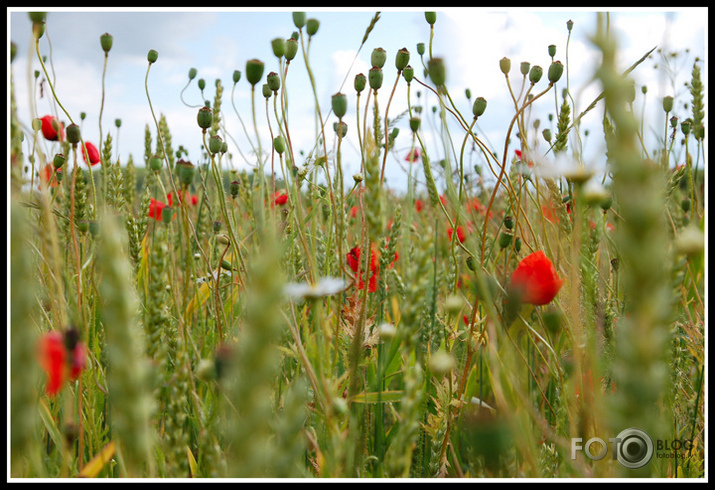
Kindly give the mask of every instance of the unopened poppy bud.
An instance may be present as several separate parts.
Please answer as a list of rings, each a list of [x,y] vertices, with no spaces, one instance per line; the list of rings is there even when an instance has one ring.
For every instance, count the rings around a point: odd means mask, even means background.
[[[499,61],[500,70],[501,70],[503,74],[508,75],[509,72],[511,67],[511,62],[509,58],[505,57]]]
[[[273,94],[273,92],[268,84],[267,83],[262,85],[262,92],[263,96],[267,99],[271,97]]]
[[[292,12],[292,17],[294,24],[296,28],[300,29],[305,26],[306,22],[306,13],[304,12]]]
[[[282,38],[276,38],[271,41],[271,45],[273,52],[276,57],[280,58],[284,55],[285,51],[285,40]]]
[[[529,78],[531,85],[535,84],[539,82],[543,74],[543,70],[540,66],[536,65],[535,65],[531,67],[529,74]]]
[[[377,91],[381,87],[383,79],[383,74],[381,68],[378,66],[374,66],[369,70],[368,77],[370,86],[372,90]]]
[[[396,67],[398,71],[403,71],[408,64],[410,57],[410,53],[405,47],[397,51],[395,62]]]
[[[358,94],[363,91],[366,85],[367,81],[367,79],[365,75],[361,73],[360,73],[355,76],[354,83],[354,87],[356,91]]]
[[[264,63],[257,59],[251,59],[246,62],[246,78],[251,85],[254,86],[261,81],[263,75],[264,67]]]
[[[425,51],[425,43],[417,43],[416,47],[417,49],[417,51],[420,56],[424,55]]]
[[[105,53],[107,53],[111,50],[113,42],[113,36],[107,33],[106,33],[100,36],[100,43],[102,48]]]
[[[231,196],[231,197],[235,199],[238,195],[240,187],[240,185],[238,181],[232,181],[229,186],[229,192]]]
[[[221,262],[220,267],[225,270],[230,271],[232,270],[232,266],[230,262],[224,259]]]
[[[241,72],[238,70],[234,70],[232,77],[234,84],[238,83],[241,77]]]
[[[66,137],[68,142],[73,145],[79,143],[81,138],[81,134],[80,127],[76,124],[70,124],[66,129]]]
[[[550,143],[552,138],[552,131],[548,128],[547,128],[542,131],[543,139],[544,137],[545,141]]]
[[[403,77],[408,84],[410,84],[414,77],[414,69],[409,65],[408,65],[402,70]]]
[[[198,110],[197,120],[199,127],[205,130],[212,126],[213,116],[212,111],[207,105]]]
[[[485,111],[487,106],[487,100],[482,97],[477,97],[474,102],[473,107],[473,113],[475,118],[477,118],[481,116]]]
[[[421,120],[420,118],[416,117],[412,117],[409,121],[410,128],[413,132],[417,132],[420,126]]]
[[[298,50],[298,44],[297,39],[293,38],[288,38],[285,43],[285,49],[284,56],[288,62],[289,61],[293,60],[297,54]]]
[[[548,46],[548,53],[551,58],[552,58],[555,56],[556,52],[556,45],[552,45],[554,44]]]
[[[382,68],[386,60],[386,52],[383,48],[379,47],[372,50],[371,56],[371,64],[378,67]]]
[[[206,86],[206,82],[205,79],[201,78],[197,81],[198,88],[203,92]],[[206,104],[207,106],[209,105],[207,104]]]
[[[218,135],[214,135],[209,138],[209,142],[208,144],[209,148],[209,152],[214,155],[220,152],[221,148],[223,142],[221,137]]]
[[[428,70],[429,76],[433,83],[438,87],[444,86],[446,81],[446,70],[443,58],[431,58],[428,62]]]
[[[54,156],[53,161],[53,165],[56,170],[62,167],[66,161],[66,158],[64,154],[59,153]]]
[[[158,57],[158,53],[156,50],[152,49],[148,52],[147,57],[147,59],[150,64],[152,64],[157,61]]]
[[[347,109],[347,96],[344,94],[338,92],[332,96],[331,100],[332,104],[332,109],[335,115],[340,119],[346,115]]]
[[[316,34],[319,28],[320,23],[317,19],[311,18],[307,20],[306,25],[306,31],[309,36],[312,36]]]
[[[346,122],[340,121],[339,122],[335,122],[334,121],[333,128],[335,132],[339,137],[344,138],[347,134],[348,127]]]
[[[530,62],[522,62],[520,65],[520,70],[521,74],[525,76],[528,75],[530,68],[531,67]]]
[[[518,253],[521,249],[522,245],[522,241],[520,237],[517,237],[515,240],[514,245],[515,251]]]
[[[605,196],[604,196],[599,204],[602,210],[606,211],[611,208],[613,201],[613,197],[609,194]]]
[[[217,234],[216,237],[217,242],[224,245],[228,245],[230,244],[230,240],[228,236],[224,234]]]
[[[425,19],[430,25],[434,25],[436,21],[436,16],[437,18],[436,12],[430,11],[432,12],[425,12]]]
[[[667,96],[665,97],[664,97],[662,102],[664,111],[667,113],[672,111],[673,107],[674,98],[671,96]]]
[[[277,92],[280,88],[281,81],[279,76],[278,74],[274,72],[270,72],[267,76],[267,83],[270,88],[273,92]]]
[[[498,241],[499,247],[503,249],[507,247],[511,244],[513,236],[511,233],[503,232],[499,235]]]
[[[279,155],[284,153],[285,149],[285,141],[283,137],[279,135],[273,140],[273,146],[275,150]]]
[[[89,229],[89,222],[86,220],[82,220],[78,222],[77,223],[77,229],[82,233],[86,233]]]
[[[468,268],[472,271],[476,271],[477,269],[477,265],[473,256],[469,255],[466,259],[466,263]]]
[[[161,158],[157,155],[154,155],[149,158],[148,166],[149,165],[150,170],[156,173],[160,171],[162,167],[163,162]]]

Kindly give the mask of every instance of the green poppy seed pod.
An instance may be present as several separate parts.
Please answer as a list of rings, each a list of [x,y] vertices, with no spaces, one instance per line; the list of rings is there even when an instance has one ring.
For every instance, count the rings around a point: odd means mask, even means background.
[[[409,51],[405,47],[397,51],[395,62],[396,67],[398,71],[403,71],[408,64],[409,63],[410,55]]]
[[[688,136],[690,132],[691,128],[691,122],[688,118],[681,123],[681,130],[683,134],[683,135]]]
[[[386,60],[386,52],[383,48],[379,47],[372,50],[371,56],[371,64],[380,68],[383,67]]]
[[[375,91],[379,90],[382,84],[383,78],[383,74],[381,68],[377,66],[373,66],[369,71],[368,78],[369,84],[371,88]]]
[[[232,77],[234,84],[238,83],[241,77],[241,72],[238,70],[234,70]]]
[[[306,21],[306,31],[309,36],[311,36],[315,35],[318,31],[320,23],[317,19],[311,18]]]
[[[556,45],[552,45],[554,44],[548,46],[548,53],[551,58],[552,58],[555,56],[556,52]]]
[[[211,127],[213,118],[212,111],[207,105],[198,110],[197,119],[198,124],[203,130],[207,129]]]
[[[430,25],[434,25],[435,24],[437,15],[436,12],[425,12],[425,19]]]
[[[679,120],[677,116],[672,116],[670,119],[671,127],[673,128],[677,128],[678,123],[678,119]]]
[[[225,154],[228,150],[228,146],[227,142],[224,141],[221,146],[220,152],[223,154]]]
[[[643,85],[641,88],[641,91],[644,96],[647,92],[647,86]]]
[[[428,70],[429,76],[433,83],[438,87],[444,86],[446,81],[446,70],[443,58],[431,58],[428,62]]]
[[[267,83],[270,88],[273,92],[277,92],[280,88],[281,82],[279,75],[275,72],[270,72],[267,76]]]
[[[197,69],[192,67],[189,71],[188,73],[188,77],[190,81],[194,79],[197,75]]]
[[[81,138],[81,134],[80,127],[76,124],[70,124],[66,129],[66,138],[69,143],[74,145],[79,143]]]
[[[521,250],[522,246],[522,241],[520,237],[517,237],[514,242],[514,246],[515,250],[517,253]]]
[[[306,22],[306,12],[292,12],[292,17],[294,24],[296,28],[300,29],[305,26]]]
[[[665,97],[664,97],[662,102],[664,111],[667,113],[672,112],[674,99],[672,96],[667,96]]]
[[[188,187],[192,183],[194,176],[195,170],[195,166],[190,162],[182,159],[178,161],[176,165],[178,178],[183,187]]]
[[[466,258],[466,263],[468,268],[472,271],[476,271],[477,269],[477,265],[473,256],[472,257],[471,255]]]
[[[197,81],[198,88],[202,91],[204,90],[206,86],[206,82],[205,79],[201,78]]]
[[[503,221],[505,228],[507,228],[509,230],[513,229],[514,223],[513,217],[511,216],[506,216]]]
[[[333,127],[333,128],[335,132],[340,138],[344,138],[347,134],[348,127],[346,122],[340,121],[338,122],[334,122]]]
[[[606,211],[611,208],[613,201],[613,197],[609,194],[604,196],[603,196],[599,204],[602,210]]]
[[[221,262],[220,267],[225,270],[230,271],[232,270],[232,266],[230,262],[224,259]]]
[[[564,71],[564,65],[562,65],[560,61],[554,61],[549,67],[549,71],[548,75],[549,79],[549,83],[553,84],[559,81]]]
[[[513,236],[511,233],[502,232],[499,236],[498,241],[499,246],[503,249],[509,246],[511,243]]]
[[[684,198],[681,202],[681,208],[685,213],[689,212],[689,211],[691,207],[691,202],[689,198]]]
[[[501,70],[503,74],[508,75],[509,72],[511,67],[511,62],[509,58],[505,57],[499,61],[500,70]]]
[[[148,52],[147,57],[147,59],[150,64],[152,64],[156,62],[158,58],[158,53],[156,50],[152,49]]]
[[[111,50],[113,42],[113,36],[107,33],[106,33],[100,36],[100,43],[102,48],[105,53],[105,54],[109,52]]]
[[[246,62],[246,78],[251,85],[254,86],[261,81],[263,75],[264,67],[264,63],[257,59],[251,59]]]
[[[30,20],[34,23],[38,23],[45,22],[46,20],[47,12],[30,12],[28,13]]]
[[[285,40],[282,38],[276,38],[271,41],[271,45],[273,52],[276,57],[280,58],[284,55],[285,51]]]
[[[53,165],[56,170],[62,167],[66,161],[66,158],[64,154],[59,153],[54,156],[53,161]]]
[[[267,83],[262,85],[262,93],[264,97],[268,99],[269,98],[273,95],[273,92],[268,84]]]
[[[298,44],[297,39],[293,38],[288,38],[285,43],[285,49],[284,56],[288,62],[289,61],[293,60],[297,54],[298,50]]]
[[[154,155],[149,158],[148,165],[151,171],[157,173],[161,170],[163,163],[162,159],[157,155]]]
[[[363,91],[365,87],[367,82],[367,77],[362,73],[360,73],[355,76],[354,83],[354,87],[356,91],[358,94]]]
[[[529,78],[530,82],[532,85],[538,83],[542,77],[543,73],[543,69],[539,66],[535,65],[531,67],[529,74]]]
[[[166,224],[170,223],[173,217],[174,210],[171,206],[168,206],[164,207],[161,214],[162,214],[162,221],[165,225]]]
[[[479,97],[475,99],[473,106],[473,112],[475,119],[481,116],[485,111],[486,110],[487,102],[483,97]]]
[[[417,132],[419,129],[421,123],[421,119],[417,117],[411,117],[409,121],[409,125],[412,132]]]
[[[331,100],[332,104],[332,109],[335,115],[340,119],[346,115],[347,109],[347,96],[341,93],[337,93],[332,96]]]
[[[274,137],[273,144],[274,150],[280,155],[284,154],[285,148],[285,141],[283,137],[279,135],[275,139]]]
[[[122,122],[120,118],[116,118],[115,121],[115,126],[119,129],[121,126]]]
[[[420,56],[424,55],[425,51],[425,43],[417,43],[416,48],[417,46],[417,51]]]
[[[238,195],[240,187],[240,185],[238,181],[232,181],[229,186],[229,192],[231,196],[231,197],[235,199]]]
[[[410,84],[414,77],[414,69],[409,65],[407,65],[402,71],[403,77],[408,84]]]
[[[33,22],[32,26],[32,30],[34,39],[39,40],[44,35],[45,29],[45,22]]]
[[[35,131],[40,131],[42,126],[42,120],[39,118],[34,118],[32,121],[32,129]]]
[[[550,143],[552,139],[552,133],[551,129],[547,128],[542,131],[543,139],[544,137],[545,141]]]
[[[567,28],[570,33],[574,24],[572,20],[568,20],[567,23]]]
[[[209,152],[214,155],[220,152],[222,145],[223,141],[219,135],[214,135],[209,138],[209,142],[208,144],[209,148]]]
[[[528,75],[530,68],[531,67],[530,62],[521,62],[520,67],[520,71],[523,76],[524,76]]]
[[[472,99],[471,98],[471,90],[468,88],[466,88],[465,91],[465,95],[468,100]]]
[[[85,112],[81,112],[80,114],[80,118],[82,121],[86,118],[86,114]]]

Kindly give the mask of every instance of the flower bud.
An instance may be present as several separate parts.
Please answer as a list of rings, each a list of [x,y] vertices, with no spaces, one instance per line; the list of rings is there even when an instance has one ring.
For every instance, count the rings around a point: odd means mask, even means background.
[[[529,75],[528,74],[530,69],[530,65],[531,66],[529,62],[522,62],[520,65],[520,71],[523,76]]]
[[[434,25],[436,21],[436,12],[425,12],[425,19],[430,25]]]
[[[202,91],[202,93],[206,86],[206,82],[205,79],[201,78],[197,81],[198,88]],[[209,105],[207,104],[206,104],[207,106]]]
[[[38,118],[34,118],[32,121],[32,129],[35,131],[40,131],[42,127],[43,122],[42,119]]]
[[[402,73],[405,80],[409,85],[413,79],[414,75],[414,69],[409,65],[408,65],[403,69]]]
[[[370,86],[372,90],[377,91],[381,87],[383,79],[383,74],[381,68],[378,66],[373,66],[369,71],[368,77]]]
[[[306,31],[309,36],[312,36],[316,34],[319,28],[320,23],[317,19],[311,18],[307,20],[306,25]]]
[[[106,33],[100,36],[100,43],[102,48],[105,53],[105,54],[109,52],[111,50],[113,42],[113,38],[110,34]]]
[[[417,132],[420,126],[421,120],[419,117],[414,117],[410,118],[409,123],[410,128],[413,132]]]
[[[235,85],[240,80],[241,76],[241,72],[238,70],[234,70],[232,78]]]
[[[209,152],[214,155],[220,152],[223,143],[222,138],[218,135],[214,135],[209,138],[208,147],[209,145]]]
[[[532,85],[533,85],[539,82],[543,74],[543,70],[540,66],[536,65],[533,65],[529,73],[529,79]]]
[[[66,158],[64,154],[59,153],[54,156],[53,161],[53,165],[56,170],[62,167],[66,161]]]
[[[285,149],[285,141],[283,137],[279,135],[273,140],[273,146],[276,152],[280,155],[284,153]]]
[[[446,81],[446,70],[443,58],[431,58],[428,62],[428,70],[429,76],[433,83],[438,87],[444,86]]]
[[[205,130],[211,127],[213,118],[212,111],[207,105],[198,110],[197,120],[199,127]]]
[[[277,92],[280,88],[281,82],[280,78],[278,74],[274,72],[270,72],[267,76],[267,83],[270,88],[273,92]]]
[[[354,83],[354,87],[356,91],[358,94],[363,91],[366,85],[367,81],[367,79],[365,75],[361,73],[360,73],[355,76]]]
[[[552,44],[548,46],[548,53],[551,58],[552,58],[555,56],[556,52],[556,46]]]
[[[155,154],[149,158],[148,165],[151,171],[152,171],[156,173],[160,171],[162,167],[163,163],[162,158]]]
[[[276,57],[280,58],[284,55],[285,51],[285,40],[282,38],[276,38],[271,41],[271,45],[273,52]]]
[[[288,62],[289,61],[293,60],[297,54],[298,50],[298,41],[294,38],[288,38],[285,43],[285,49],[284,56]]]
[[[363,181],[363,175],[359,173],[357,173],[353,175],[353,179],[355,183],[359,183]]]
[[[254,86],[261,81],[263,75],[264,67],[264,63],[257,59],[247,60],[246,67],[246,78],[251,85]]]
[[[482,97],[477,97],[473,105],[473,113],[475,118],[477,118],[481,116],[485,111],[487,106],[487,100]]]
[[[409,62],[410,54],[406,48],[403,48],[397,51],[395,62],[396,67],[399,72],[405,69]]]
[[[306,23],[306,13],[304,12],[292,12],[292,17],[294,24],[296,28],[301,29]]]
[[[511,67],[511,62],[509,58],[505,57],[499,61],[500,70],[501,70],[503,74],[508,75],[509,72]]]
[[[34,39],[39,40],[44,35],[45,29],[45,22],[33,22],[32,29]]]
[[[416,48],[417,46],[417,51],[420,56],[424,55],[425,51],[425,44],[423,43],[417,43]]]
[[[118,129],[122,126],[121,125],[122,122],[120,118],[116,118],[115,121],[115,125]]]
[[[76,124],[70,124],[66,129],[66,138],[69,143],[74,145],[80,142],[81,136],[80,127]]]
[[[379,47],[373,50],[371,54],[371,64],[380,68],[383,67],[386,60],[386,52],[383,48]]]
[[[568,20],[567,23],[567,28],[570,33],[574,24],[572,20]]]
[[[514,245],[515,251],[518,253],[521,249],[522,245],[522,241],[520,237],[517,237],[515,240]]]
[[[147,57],[147,59],[150,64],[152,64],[157,61],[158,57],[158,53],[156,50],[152,49],[148,52]]]
[[[332,109],[336,116],[340,119],[344,117],[347,111],[347,96],[344,94],[338,92],[332,96],[331,100],[332,104]]]

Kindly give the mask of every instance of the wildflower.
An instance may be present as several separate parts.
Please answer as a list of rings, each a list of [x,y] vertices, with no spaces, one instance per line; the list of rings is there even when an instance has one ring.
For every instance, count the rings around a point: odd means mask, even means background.
[[[173,198],[174,194],[177,194],[178,199],[177,202],[179,203],[183,202],[183,198],[187,196],[187,202],[193,205],[198,205],[198,196],[188,193],[188,191],[183,191],[183,197],[181,192],[175,193],[173,192],[167,194],[168,205],[173,207]]]
[[[62,140],[64,137],[63,125],[53,116],[49,115],[45,115],[45,116],[41,118],[42,123],[41,130],[45,139],[49,141],[53,141]]]
[[[359,276],[358,290],[364,288],[364,282],[362,278],[360,257],[361,257],[361,249],[359,246],[351,249],[347,255],[347,262],[352,271]],[[371,274],[368,285],[368,292],[375,292],[377,288],[377,280],[379,276],[379,254],[375,245],[373,245],[370,261],[370,270]],[[392,264],[400,257],[395,253]]]
[[[545,219],[550,222],[556,224],[560,221],[556,213],[556,210],[552,203],[549,203],[542,205],[542,213]]]
[[[285,205],[288,200],[288,195],[284,192],[279,191],[275,193],[274,198],[274,205],[278,205],[280,206]]]
[[[416,201],[415,199],[415,209],[417,212],[421,212],[424,206],[423,202],[421,200],[417,199]]]
[[[59,184],[59,180],[57,176],[55,176],[55,171],[60,172],[62,170],[56,170],[52,164],[46,164],[42,171],[40,173],[40,177],[43,182],[51,187],[57,187]]]
[[[458,226],[456,230],[456,234],[458,239],[461,243],[463,243],[466,237],[466,235],[463,227],[462,226]],[[453,230],[454,229],[450,227],[447,231],[449,239],[452,240]]]
[[[68,380],[76,380],[86,364],[86,357],[87,353],[85,345],[79,341],[77,331],[72,328],[63,333],[56,331],[48,332],[39,339],[39,361],[47,376],[46,393],[51,396],[57,394]]]
[[[357,215],[359,211],[359,208],[356,206],[352,206],[350,210],[350,216],[351,218],[355,218]]]
[[[149,217],[158,220],[162,220],[162,214],[164,209],[167,205],[164,203],[153,198],[151,198],[150,203],[148,214]]]
[[[512,274],[511,278],[510,287],[512,291],[517,293],[520,301],[534,305],[545,305],[552,301],[562,286],[564,281],[558,277],[556,270],[552,263],[542,251],[538,251],[526,257],[520,262]]]
[[[420,157],[420,155],[419,151],[416,147],[414,150],[407,154],[406,158],[405,156],[405,161],[412,163],[416,162]]]
[[[523,163],[522,155],[523,155],[521,151],[517,149],[516,148],[515,153],[516,157],[518,161],[522,161]],[[525,162],[529,168],[533,168],[534,166],[534,162],[532,161]]]
[[[92,167],[100,162],[100,156],[98,151],[96,147],[90,142],[86,142],[84,145],[86,149],[86,153],[82,150],[82,157],[87,165],[87,157],[89,157],[89,163]]]

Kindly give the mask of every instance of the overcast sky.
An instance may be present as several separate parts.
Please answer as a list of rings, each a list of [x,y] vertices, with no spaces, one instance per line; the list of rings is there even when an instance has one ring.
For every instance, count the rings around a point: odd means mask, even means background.
[[[245,73],[246,60],[257,58],[265,62],[265,75],[279,68],[269,42],[276,37],[288,38],[295,29],[290,10],[265,12],[240,10],[85,10],[64,9],[48,13],[46,35],[40,41],[40,53],[47,58],[59,100],[77,123],[81,112],[88,114],[83,124],[83,138],[98,144],[104,55],[98,38],[108,32],[114,40],[108,59],[102,129],[113,133],[115,152],[124,164],[131,153],[136,165],[143,165],[145,125],[156,134],[145,88],[148,50],[157,50],[159,59],[149,70],[148,89],[156,115],[166,115],[175,148],[183,144],[194,164],[202,162],[201,133],[195,120],[198,107],[206,99],[213,101],[217,78],[224,87],[222,109],[233,166],[247,168],[243,155],[250,159],[250,150],[233,104],[255,140],[251,121],[250,86],[243,76],[235,88],[231,77],[235,69]],[[547,46],[556,45],[556,59],[566,64],[567,20],[574,22],[568,49],[569,86],[577,105],[572,114],[581,112],[601,91],[592,78],[600,56],[589,39],[596,29],[596,14],[594,10],[455,8],[437,12],[432,55],[444,58],[447,69],[447,85],[458,108],[471,121],[471,103],[466,99],[465,89],[488,100],[487,112],[480,118],[477,133],[501,153],[513,108],[499,65],[500,58],[509,57],[512,62],[511,80],[517,91],[520,87],[519,65],[523,60],[543,67],[545,75],[537,88],[546,87],[546,72],[551,62]],[[383,112],[396,77],[394,59],[398,48],[408,48],[417,78],[424,80],[416,45],[421,42],[429,46],[429,29],[423,10],[385,9],[351,70],[350,66],[375,11],[348,8],[330,11],[306,9],[308,16],[320,20],[319,32],[312,38],[309,54],[323,116],[327,118],[331,96],[340,90],[348,96],[348,139],[343,160],[348,177],[357,170],[353,75],[369,72],[371,51],[380,46],[387,51],[383,85],[378,101]],[[691,100],[686,87],[695,58],[707,59],[707,8],[612,10],[609,27],[620,43],[619,61],[622,71],[656,46],[666,54],[679,53],[665,62],[657,52],[632,73],[639,91],[635,109],[644,116],[646,137],[662,136],[664,120],[660,101],[664,95],[676,96],[676,112],[688,117],[682,106]],[[36,56],[27,9],[9,8],[7,37],[19,47],[12,69],[19,119],[28,129],[33,116],[55,113],[47,82],[41,99],[32,74],[41,68]],[[315,141],[315,107],[304,61],[300,55],[292,62],[288,75],[289,118],[295,148],[309,154]],[[406,180],[403,160],[411,142],[406,116],[398,123],[401,131],[386,174],[389,183],[400,188]],[[603,113],[600,107],[583,120],[583,129],[591,129],[584,150],[585,160],[603,155],[603,141],[598,132]],[[556,125],[547,120],[555,111],[555,97],[551,94],[535,106],[530,118],[542,120],[538,131]],[[387,116],[395,117],[407,109],[407,85],[401,80]],[[437,98],[413,82],[411,97],[414,105],[419,90],[427,108],[423,124],[428,125]],[[257,116],[263,146],[270,142],[264,103],[259,87]],[[182,95],[189,108],[180,100],[192,67],[199,73]],[[443,149],[434,141],[432,160],[443,158]],[[35,91],[37,115],[29,110],[29,96]],[[326,120],[332,148],[334,115]],[[453,132],[457,152],[464,133]],[[557,86],[559,96],[566,83],[566,72]],[[203,99],[196,81],[206,79]],[[701,72],[707,88],[707,64]],[[118,135],[113,121],[123,121]],[[648,88],[645,97],[640,90],[644,84]]]

